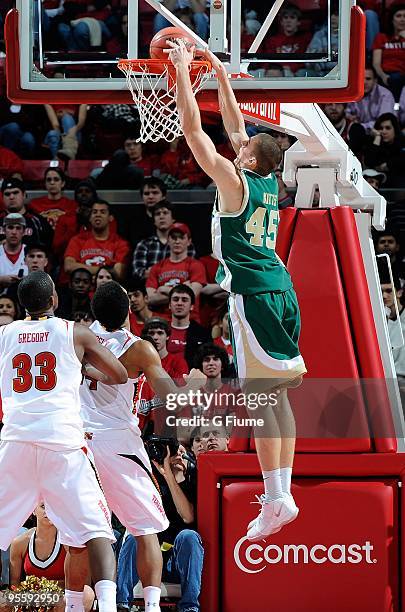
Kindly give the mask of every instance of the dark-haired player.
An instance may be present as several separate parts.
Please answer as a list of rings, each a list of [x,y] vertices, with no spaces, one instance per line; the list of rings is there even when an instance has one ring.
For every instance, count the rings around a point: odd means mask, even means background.
[[[296,518],[298,510],[290,491],[295,442],[295,421],[285,390],[289,386],[297,386],[306,370],[298,345],[300,326],[299,308],[289,273],[275,252],[276,239],[279,220],[277,180],[274,173],[281,160],[281,150],[274,138],[267,134],[261,133],[249,139],[246,132],[244,122],[224,66],[211,52],[205,52],[218,75],[220,108],[225,128],[237,155],[234,163],[218,154],[212,141],[202,129],[199,108],[191,87],[189,72],[189,65],[194,55],[194,48],[188,49],[182,40],[167,43],[172,47],[169,56],[176,69],[177,93],[177,106],[183,131],[189,146],[198,163],[217,185],[218,195],[213,220],[213,252],[220,262],[217,277],[219,285],[229,293],[229,309],[239,377],[245,380],[245,389],[247,393],[280,391],[276,407],[269,405],[259,413],[264,422],[264,428],[255,431],[256,447],[263,475],[265,492],[261,499],[260,515],[248,527],[248,540],[255,541],[271,535]]]
[[[0,548],[6,550],[22,525],[42,498],[48,516],[60,533],[61,544],[87,549],[100,612],[116,611],[115,594],[115,562],[111,544],[114,539],[110,524],[107,504],[83,445],[83,425],[80,413],[79,389],[82,377],[82,361],[87,361],[103,372],[101,376],[104,382],[118,384],[127,382],[127,373],[123,366],[97,339],[86,327],[53,316],[57,304],[57,297],[52,279],[42,270],[30,274],[21,281],[18,290],[18,299],[30,315],[26,320],[14,322],[0,329],[0,386],[4,424],[1,435],[0,458]],[[83,597],[68,581],[67,609],[75,609]],[[74,557],[86,557],[77,553]]]
[[[123,525],[138,539],[138,568],[143,587],[146,608],[159,609],[162,563],[160,547],[156,534],[168,528],[168,522],[162,506],[160,496],[151,473],[151,466],[142,441],[138,423],[138,417],[133,401],[135,385],[142,371],[156,394],[163,398],[170,393],[176,393],[177,387],[162,367],[159,355],[150,343],[135,336],[127,330],[129,303],[128,296],[118,283],[111,281],[98,287],[92,301],[92,308],[96,321],[89,327],[98,337],[100,342],[110,350],[126,368],[128,375],[128,383],[108,386],[97,380],[98,374],[92,367],[88,368],[87,375],[80,392],[85,428],[109,506]],[[185,379],[187,383],[182,392],[199,389],[204,382],[206,376],[194,369]]]

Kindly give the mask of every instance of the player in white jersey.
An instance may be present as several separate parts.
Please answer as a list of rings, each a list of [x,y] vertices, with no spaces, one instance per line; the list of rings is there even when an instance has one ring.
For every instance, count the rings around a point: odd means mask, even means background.
[[[129,532],[138,538],[137,567],[143,587],[146,609],[159,610],[162,558],[160,547],[156,534],[168,528],[169,524],[164,511],[148,457],[141,438],[136,411],[133,406],[134,386],[142,372],[158,395],[163,398],[168,394],[177,392],[177,387],[162,367],[159,355],[151,344],[133,335],[124,327],[129,311],[129,298],[118,282],[111,281],[98,288],[92,302],[93,313],[97,319],[90,328],[97,336],[101,344],[106,347],[123,363],[128,373],[127,384],[107,386],[97,380],[98,374],[93,368],[86,368],[87,376],[80,390],[83,418],[88,440],[109,506]],[[180,388],[182,393],[198,390],[206,377],[198,370],[192,370],[186,378],[186,386]]]
[[[16,321],[0,329],[0,388],[2,400],[4,426],[1,433],[0,458],[0,549],[6,550],[22,525],[40,501],[44,501],[47,515],[59,530],[61,543],[87,551],[100,612],[112,612],[116,610],[115,595],[115,561],[111,546],[114,536],[111,529],[108,507],[84,446],[79,394],[81,380],[82,360],[88,361],[104,373],[100,376],[106,383],[117,384],[127,382],[126,370],[86,327],[53,316],[57,303],[57,297],[52,279],[45,272],[37,271],[24,278],[18,287],[18,298],[30,316],[25,321]],[[71,584],[67,576],[67,610],[81,610]],[[87,557],[75,548],[75,557]]]

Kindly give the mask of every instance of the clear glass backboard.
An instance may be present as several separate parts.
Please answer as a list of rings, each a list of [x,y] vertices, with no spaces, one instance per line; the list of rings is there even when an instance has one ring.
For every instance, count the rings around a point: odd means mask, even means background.
[[[208,46],[223,60],[232,79],[232,84],[240,103],[265,100],[311,102],[352,100],[361,96],[363,86],[365,17],[352,0],[297,0],[293,3],[283,0],[207,0],[205,10],[194,14],[186,0],[177,0],[176,7],[170,12],[159,0],[115,0],[81,3],[69,0],[16,0],[16,9],[7,16],[6,27],[8,96],[16,102],[48,102],[69,101],[113,103],[131,101],[123,75],[117,68],[117,60],[124,58],[148,57],[149,44],[156,30],[171,25],[182,27],[194,35],[198,47]],[[201,95],[207,103],[213,98],[218,84],[213,76],[205,85]],[[86,10],[89,4],[93,4],[93,11]]]

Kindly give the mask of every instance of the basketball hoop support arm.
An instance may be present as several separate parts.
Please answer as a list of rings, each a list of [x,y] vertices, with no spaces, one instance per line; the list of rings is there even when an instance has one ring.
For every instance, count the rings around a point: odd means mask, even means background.
[[[356,210],[368,211],[372,213],[372,224],[377,229],[385,229],[386,201],[363,177],[361,164],[349,148],[347,144],[330,122],[317,104],[309,103],[281,103],[280,124],[275,124],[259,114],[253,117],[251,113],[245,114],[241,108],[246,121],[271,128],[293,136],[298,139],[285,153],[283,179],[288,187],[297,187],[297,200],[299,208],[311,208],[315,189],[318,185],[320,193],[320,206],[327,207],[346,205]]]

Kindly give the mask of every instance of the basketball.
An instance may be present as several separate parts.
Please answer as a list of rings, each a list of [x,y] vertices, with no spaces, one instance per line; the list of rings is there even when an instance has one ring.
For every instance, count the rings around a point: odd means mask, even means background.
[[[167,27],[156,33],[150,44],[150,57],[153,59],[168,59],[168,54],[164,52],[164,49],[170,48],[167,44],[168,39],[169,40],[181,39],[186,43],[196,44],[192,37],[180,28],[174,27]]]

